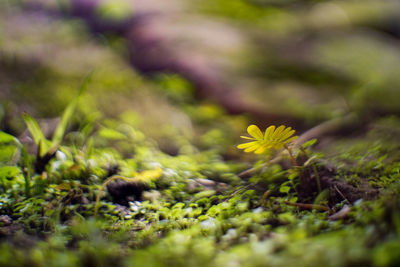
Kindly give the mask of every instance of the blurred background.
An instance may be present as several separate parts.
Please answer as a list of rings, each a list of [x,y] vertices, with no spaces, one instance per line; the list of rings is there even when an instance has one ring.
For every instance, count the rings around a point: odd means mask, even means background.
[[[77,131],[66,139],[78,142],[95,131],[109,138],[128,125],[141,131],[156,142],[162,151],[172,155],[189,152],[194,147],[220,149],[228,157],[238,153],[233,145],[250,122],[263,126],[281,123],[295,127],[300,132],[331,119],[357,114],[356,128],[382,117],[397,116],[400,112],[400,2],[387,0],[345,1],[315,0],[112,0],[2,0],[0,6],[0,128],[16,136],[23,135],[25,127],[21,117],[22,112],[27,112],[40,120],[42,126],[50,135],[58,118],[66,106],[77,94],[82,81],[92,73],[87,92],[83,97],[71,127]]]

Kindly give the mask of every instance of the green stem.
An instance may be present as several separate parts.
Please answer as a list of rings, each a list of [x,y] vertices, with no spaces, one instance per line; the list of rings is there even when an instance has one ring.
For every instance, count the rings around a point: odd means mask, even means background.
[[[299,172],[299,176],[300,182],[302,186],[305,186],[306,181],[305,180],[303,174],[303,167],[300,168],[300,167],[297,162],[296,158],[294,157],[292,149],[288,146],[285,145],[285,148],[288,152],[293,165]],[[297,190],[294,185],[293,186],[297,193],[299,195]],[[292,183],[293,185],[293,181]]]
[[[30,172],[28,168],[26,167],[24,167],[23,170],[23,174],[25,182],[24,188],[25,190],[25,194],[26,198],[29,198],[30,196]]]
[[[259,166],[251,168],[241,172],[237,175],[242,178],[247,176],[250,175],[251,175],[260,170],[264,167],[268,165],[269,162],[262,164]]]
[[[319,193],[321,193],[322,190],[321,185],[320,178],[319,174],[315,165],[315,163],[311,163],[312,168],[317,182],[317,185]],[[310,158],[307,152],[304,148],[300,147],[300,149],[308,159]]]
[[[24,189],[26,198],[29,198],[30,196],[30,190],[31,186],[30,185],[31,175],[31,171],[30,164],[29,160],[26,146],[25,145],[22,149],[22,170],[24,178],[25,183],[24,185]]]
[[[317,170],[315,164],[312,164],[313,171],[317,182],[317,185],[319,193],[321,193],[322,190],[321,185],[320,178]]]
[[[290,147],[285,145],[285,148],[288,152],[292,162],[295,168],[296,167],[298,166],[298,165],[296,160],[294,156],[291,148]]]

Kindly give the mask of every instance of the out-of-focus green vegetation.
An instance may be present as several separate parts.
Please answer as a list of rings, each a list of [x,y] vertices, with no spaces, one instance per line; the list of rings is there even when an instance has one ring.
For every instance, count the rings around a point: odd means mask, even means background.
[[[180,74],[160,73],[151,77],[137,72],[128,64],[126,42],[117,36],[93,35],[79,19],[57,18],[24,8],[27,1],[3,1],[0,7],[0,266],[339,266],[398,266],[400,242],[400,158],[398,136],[400,132],[399,48],[400,5],[397,1],[235,0],[177,1],[168,4],[176,8],[171,27],[189,19],[185,12],[194,16],[195,21],[224,26],[206,29],[213,36],[220,36],[219,45],[229,47],[221,28],[236,36],[238,49],[219,54],[201,41],[192,49],[209,60],[221,61],[221,78],[247,101],[268,111],[292,113],[309,125],[354,112],[361,119],[369,118],[367,126],[351,133],[345,132],[306,143],[303,147],[313,165],[293,166],[285,153],[278,162],[273,151],[262,155],[246,155],[235,148],[251,119],[245,115],[230,115],[211,99],[198,99],[195,87]],[[50,139],[69,103],[74,100],[84,79],[92,71],[91,79],[67,123],[61,119],[64,135],[57,151],[44,165],[44,170],[38,173],[34,167],[41,155],[22,119],[23,111],[35,118],[45,138]],[[309,177],[310,189],[317,179],[343,182],[356,191],[376,192],[375,197],[349,201],[352,191],[342,192],[335,186],[312,190],[306,197],[300,193],[302,175]],[[103,1],[95,15],[114,20],[124,19],[142,9],[129,1]],[[111,176],[136,177],[139,172],[161,168],[162,176],[147,181],[128,184],[118,181],[110,183],[106,192],[100,192],[101,186]],[[47,7],[68,9],[67,0],[56,4],[43,0]],[[94,217],[95,203],[97,194],[101,195],[98,216]],[[188,39],[207,33],[186,30]],[[256,170],[245,177],[239,173],[252,168]],[[300,164],[303,153],[296,151]],[[149,6],[163,3],[149,1]]]
[[[244,52],[246,64],[242,69],[246,75],[253,75],[252,84],[262,79],[257,87],[246,87],[247,93],[261,99],[272,99],[267,105],[284,110],[288,110],[314,119],[328,118],[351,110],[362,114],[374,110],[387,113],[398,112],[399,107],[395,101],[399,97],[398,82],[399,51],[397,50],[399,5],[398,1],[369,1],[362,3],[355,1],[257,1],[236,0],[227,2],[223,1],[210,1],[197,7],[203,12],[237,25],[250,40],[253,49]],[[278,103],[275,107],[272,103]]]

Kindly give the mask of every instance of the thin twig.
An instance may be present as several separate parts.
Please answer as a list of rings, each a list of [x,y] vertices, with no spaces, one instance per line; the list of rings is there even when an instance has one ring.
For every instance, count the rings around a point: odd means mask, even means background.
[[[242,178],[247,177],[245,176],[251,175],[255,173],[265,167],[269,165],[274,164],[278,162],[282,159],[282,153],[279,153],[276,157],[267,162],[264,163],[256,167],[251,168],[244,171],[238,174],[239,177]]]
[[[345,200],[351,205],[351,203],[344,195],[338,188],[335,184],[334,186],[335,190],[339,193],[341,197]]]
[[[347,205],[345,205],[342,209],[332,215],[328,217],[330,221],[331,220],[338,220],[346,218],[351,210],[351,208]]]
[[[257,183],[252,182],[254,183],[251,183],[233,192],[230,196],[231,197],[232,197],[241,191],[245,190],[251,186],[253,186]]]
[[[352,113],[351,113],[344,116],[338,118],[334,118],[326,121],[310,129],[302,134],[294,141],[294,145],[296,146],[300,146],[307,141],[311,139],[319,137],[323,135],[337,131],[337,130],[342,128],[345,126],[351,125],[355,122],[357,122],[357,118],[358,119],[356,115]]]
[[[313,204],[300,203],[296,203],[287,201],[284,201],[285,204],[298,207],[304,209],[314,209],[322,211],[330,211],[330,208],[325,206]]]
[[[322,190],[320,179],[320,177],[316,167],[314,163],[313,162],[312,167],[317,183],[318,191],[320,194]]]

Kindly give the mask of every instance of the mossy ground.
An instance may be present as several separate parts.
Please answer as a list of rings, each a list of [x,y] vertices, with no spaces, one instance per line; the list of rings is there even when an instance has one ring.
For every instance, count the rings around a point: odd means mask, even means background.
[[[368,140],[353,142],[334,160],[338,176],[356,186],[362,181],[368,181],[371,186],[380,189],[377,199],[356,201],[348,214],[337,220],[332,220],[331,215],[350,203],[344,199],[331,207],[331,211],[307,210],[288,205],[285,201],[295,201],[296,193],[291,187],[288,191],[283,189],[288,183],[289,172],[279,165],[268,166],[248,180],[240,179],[236,174],[246,167],[238,160],[226,161],[214,150],[205,150],[171,156],[162,152],[155,146],[145,140],[135,140],[140,133],[132,128],[119,132],[118,146],[131,148],[132,156],[123,156],[118,150],[109,148],[110,143],[115,145],[115,140],[109,136],[105,138],[96,134],[92,137],[105,147],[93,147],[82,150],[72,146],[63,146],[55,159],[50,162],[45,175],[32,175],[31,180],[30,197],[25,195],[22,167],[15,167],[14,172],[3,176],[1,202],[1,264],[5,266],[20,266],[29,264],[33,266],[70,266],[74,265],[123,266],[139,265],[162,266],[170,265],[181,266],[193,265],[224,266],[233,264],[243,266],[277,266],[296,264],[302,266],[391,266],[399,261],[397,251],[399,244],[399,165],[397,160],[386,155],[392,154],[384,145],[373,147]],[[137,169],[150,169],[161,166],[163,173],[159,179],[146,185],[140,197],[136,199],[126,196],[127,206],[116,204],[108,193],[103,195],[97,219],[93,218],[95,197],[102,182],[112,172],[127,176],[133,176]],[[317,204],[327,205],[326,199],[321,198]],[[350,160],[358,160],[354,165]]]
[[[197,11],[236,26],[258,44],[235,58],[247,88],[240,90],[250,98],[263,103],[267,109],[286,110],[304,119],[306,126],[350,111],[367,118],[374,110],[382,111],[380,117],[369,120],[367,126],[349,133],[319,137],[317,143],[306,148],[309,157],[315,156],[314,161],[302,170],[310,184],[302,184],[299,169],[294,167],[286,154],[279,162],[264,164],[275,157],[274,152],[260,156],[245,154],[235,148],[250,121],[245,115],[230,115],[210,100],[198,100],[192,85],[179,75],[161,74],[156,77],[147,77],[133,71],[124,60],[123,40],[100,35],[92,39],[80,21],[49,20],[8,3],[0,11],[1,31],[0,46],[1,130],[9,133],[0,135],[0,266],[345,266],[398,266],[400,262],[400,144],[397,138],[400,132],[399,110],[397,85],[398,53],[384,37],[358,30],[357,25],[365,25],[371,15],[378,22],[377,12],[388,7],[376,3],[376,8],[360,15],[352,5],[336,4],[355,25],[339,24],[341,16],[334,13],[331,20],[325,20],[327,31],[342,38],[330,37],[314,24],[319,8],[310,13],[292,7],[268,6],[237,0],[228,2],[216,1]],[[43,131],[50,137],[58,121],[48,119],[58,116],[75,95],[81,81],[91,69],[95,71],[86,93],[82,98],[59,150],[42,173],[34,173],[37,146],[32,142],[21,118],[22,111],[26,111],[38,118]],[[132,178],[142,171],[161,168],[162,175],[148,182],[131,184],[116,180],[100,193],[101,184],[114,174]],[[290,45],[296,36],[306,36],[310,31],[314,33],[307,56],[292,58]],[[101,194],[98,216],[94,216],[96,194]],[[370,50],[378,51],[376,58],[364,61]],[[319,193],[316,178],[321,178],[323,190]],[[239,175],[252,167],[260,168],[246,175]],[[273,22],[266,14],[272,15],[282,23]],[[259,34],[264,31],[271,33],[270,38]],[[234,83],[241,77],[234,76],[230,82]],[[56,58],[48,51],[56,51]],[[299,19],[303,28],[297,27]]]

